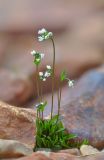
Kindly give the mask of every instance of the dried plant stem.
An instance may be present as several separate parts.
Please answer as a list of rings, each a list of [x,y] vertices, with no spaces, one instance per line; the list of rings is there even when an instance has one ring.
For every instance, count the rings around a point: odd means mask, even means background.
[[[52,43],[53,47],[53,59],[52,72],[52,100],[51,113],[51,118],[52,120],[53,112],[53,107],[54,103],[53,105],[54,99],[54,88],[55,74],[55,46],[53,38],[51,38]]]

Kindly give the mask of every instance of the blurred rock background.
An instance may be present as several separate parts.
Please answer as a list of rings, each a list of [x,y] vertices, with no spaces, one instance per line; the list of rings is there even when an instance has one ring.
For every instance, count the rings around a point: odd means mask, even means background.
[[[13,0],[9,1],[5,0],[0,0],[0,100],[16,105],[27,106],[27,102],[31,101],[33,94],[36,99],[35,78],[35,67],[32,62],[33,58],[29,53],[34,49],[46,53],[45,58],[42,65],[40,70],[44,70],[46,65],[52,63],[52,47],[49,41],[41,43],[37,42],[37,30],[43,27],[53,32],[55,36],[56,50],[56,62],[57,60],[56,69],[56,80],[58,80],[59,75],[62,69],[66,69],[70,77],[75,79],[79,78],[82,74],[88,70],[99,66],[103,64],[104,60],[104,0],[45,0]],[[51,81],[49,80],[44,87],[44,94],[51,91],[50,85]]]

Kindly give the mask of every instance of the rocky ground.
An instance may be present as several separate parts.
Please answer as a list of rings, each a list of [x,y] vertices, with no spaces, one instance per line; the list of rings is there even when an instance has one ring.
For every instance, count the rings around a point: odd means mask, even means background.
[[[19,0],[14,3],[12,2],[2,0],[0,3],[1,8],[0,13],[2,16],[0,19],[0,159],[3,160],[67,160],[104,160],[104,64],[104,7],[104,0],[89,0],[85,1],[81,0],[75,1],[54,0],[52,1],[46,0],[45,4],[39,0],[29,0],[31,1],[23,0],[24,1]],[[30,54],[31,50],[36,49],[45,52],[45,59],[41,66],[40,70],[44,70],[47,64],[52,64],[52,47],[49,41],[42,44],[38,43],[36,38],[37,36],[37,29],[45,27],[54,32],[56,47],[56,70],[55,91],[54,95],[55,99],[54,104],[54,113],[57,113],[57,87],[60,71],[65,68],[68,72],[68,76],[72,79],[75,79],[75,84],[74,88],[69,89],[66,84],[62,86],[62,95],[61,112],[62,120],[68,132],[76,133],[81,139],[88,138],[90,145],[84,145],[79,149],[75,148],[75,149],[62,150],[56,153],[54,152],[40,151],[33,153],[32,149],[35,143],[36,127],[35,123],[36,117],[35,105],[37,101],[37,97],[35,83],[35,68],[32,62],[33,60]],[[51,93],[50,94],[51,88],[50,89],[51,80],[49,79],[48,83],[43,86],[44,99],[48,100],[48,106],[45,111],[44,116],[50,115]]]
[[[63,150],[56,153],[54,152],[40,151],[33,153],[32,149],[34,145],[35,141],[35,136],[34,138],[36,128],[35,127],[36,114],[35,109],[28,109],[17,107],[11,106],[3,102],[0,102],[0,140],[0,158],[17,158],[25,160],[33,160],[34,158],[38,160],[55,160],[59,159],[72,160],[104,160],[104,154],[103,150],[104,146],[104,135],[103,137],[104,129],[104,117],[103,113],[104,109],[103,87],[104,77],[104,66],[100,67],[92,70],[83,75],[78,81],[74,88],[73,87],[68,94],[68,90],[66,90],[67,96],[63,100],[63,104],[65,104],[61,106],[61,115],[63,118],[63,122],[68,132],[72,132],[77,134],[80,138],[87,138],[91,144],[89,146],[85,145],[81,146],[80,150],[76,149]],[[48,106],[46,112],[48,115],[51,106]],[[57,111],[57,107],[55,105],[55,112]],[[48,101],[51,101],[50,96],[49,97]],[[23,157],[25,158],[18,158]]]

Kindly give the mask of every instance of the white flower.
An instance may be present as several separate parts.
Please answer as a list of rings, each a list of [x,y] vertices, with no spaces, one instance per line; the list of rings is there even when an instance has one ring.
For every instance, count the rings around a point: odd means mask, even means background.
[[[41,107],[40,106],[40,105],[44,105],[44,103],[42,102],[39,103],[34,106],[37,108]]]
[[[39,106],[39,104],[34,105],[36,106],[37,109]]]
[[[46,29],[42,28],[42,29],[38,31],[38,35],[39,33],[40,35],[46,33],[47,32]]]
[[[52,66],[48,65],[45,67],[50,70],[52,68],[50,67]]]
[[[40,55],[42,60],[44,58],[44,54],[42,53]]]
[[[32,52],[31,50],[31,55],[35,56],[36,52],[34,49]]]
[[[38,41],[40,41],[40,42],[44,40],[44,38],[40,36],[38,37]]]
[[[68,83],[69,87],[73,87],[74,85],[73,80],[69,80]]]
[[[48,32],[45,36],[45,39],[48,39],[52,37],[53,35],[53,33],[52,32]]]
[[[43,81],[46,81],[46,78],[43,78]]]
[[[39,72],[39,76],[43,76],[43,72]]]
[[[50,31],[48,34],[49,37],[52,37],[53,35],[52,31],[51,33]]]
[[[32,52],[31,50],[31,55],[35,56],[36,55],[40,55],[40,58],[43,59],[44,58],[44,54],[42,53],[36,52],[34,49]],[[40,59],[36,59],[36,61],[40,61]]]
[[[46,40],[52,37],[53,35],[53,33],[52,32],[48,32],[47,30],[43,28],[44,29],[39,30],[38,33],[39,34],[38,39],[40,42],[44,40]]]
[[[44,75],[45,77],[49,77],[51,74],[50,73],[46,71]]]

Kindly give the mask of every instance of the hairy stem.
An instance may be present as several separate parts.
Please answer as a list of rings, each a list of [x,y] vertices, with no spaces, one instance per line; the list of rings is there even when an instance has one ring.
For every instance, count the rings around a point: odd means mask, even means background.
[[[51,113],[51,118],[52,120],[53,113],[53,109],[54,95],[54,88],[55,74],[55,46],[53,38],[51,38],[52,43],[53,47],[53,59],[52,72],[52,100]]]

